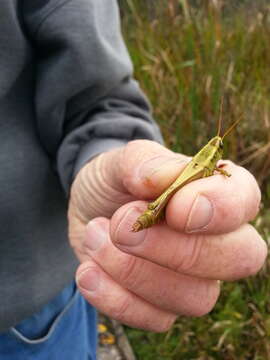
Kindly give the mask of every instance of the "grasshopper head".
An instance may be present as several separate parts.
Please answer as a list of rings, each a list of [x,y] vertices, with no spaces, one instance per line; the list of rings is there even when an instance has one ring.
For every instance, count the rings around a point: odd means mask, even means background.
[[[213,146],[215,148],[214,157],[216,161],[222,158],[223,152],[223,141],[221,137],[220,136],[216,136],[209,141],[209,145]]]

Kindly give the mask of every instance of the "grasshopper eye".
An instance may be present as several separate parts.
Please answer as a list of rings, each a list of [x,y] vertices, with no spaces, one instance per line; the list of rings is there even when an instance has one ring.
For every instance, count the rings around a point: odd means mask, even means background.
[[[223,143],[224,142],[220,141],[220,148],[223,149]]]

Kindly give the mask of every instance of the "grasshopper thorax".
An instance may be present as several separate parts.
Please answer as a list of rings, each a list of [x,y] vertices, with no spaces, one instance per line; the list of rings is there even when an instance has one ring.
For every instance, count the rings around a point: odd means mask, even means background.
[[[206,146],[208,155],[208,159],[211,163],[215,164],[216,162],[222,158],[223,152],[223,142],[221,137],[220,136],[216,136],[210,140]]]

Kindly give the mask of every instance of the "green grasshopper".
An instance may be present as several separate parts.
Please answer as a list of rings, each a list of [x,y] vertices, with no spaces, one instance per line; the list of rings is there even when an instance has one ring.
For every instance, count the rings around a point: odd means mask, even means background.
[[[221,107],[219,119],[218,134],[209,141],[192,159],[186,166],[177,179],[154,201],[148,204],[147,210],[141,214],[133,225],[132,230],[133,232],[137,232],[153,225],[157,223],[164,217],[166,205],[174,194],[185,185],[194,180],[214,175],[215,170],[216,171],[229,178],[231,175],[223,169],[224,164],[217,166],[217,162],[222,158],[223,152],[223,140],[228,133],[233,129],[240,120],[240,118],[228,129],[222,137],[220,137],[221,122],[222,104]]]

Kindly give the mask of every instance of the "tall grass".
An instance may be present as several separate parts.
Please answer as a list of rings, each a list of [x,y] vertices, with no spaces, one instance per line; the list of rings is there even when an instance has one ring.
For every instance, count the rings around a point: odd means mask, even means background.
[[[161,127],[167,146],[177,151],[192,155],[216,133],[220,99],[224,95],[223,127],[225,129],[238,118],[242,119],[236,130],[230,134],[226,142],[226,156],[248,168],[255,176],[260,184],[264,195],[262,210],[254,225],[260,230],[266,241],[270,242],[270,215],[269,210],[270,192],[270,1],[231,0],[223,1],[152,0],[147,2],[140,0],[121,0],[124,34],[135,68],[136,77],[153,104],[154,115]],[[161,359],[183,360],[238,359],[270,359],[270,261],[256,277],[236,283],[224,284],[222,297],[214,311],[208,316],[201,319],[180,319],[169,333],[159,335],[133,330],[128,331],[130,338],[140,360]]]

